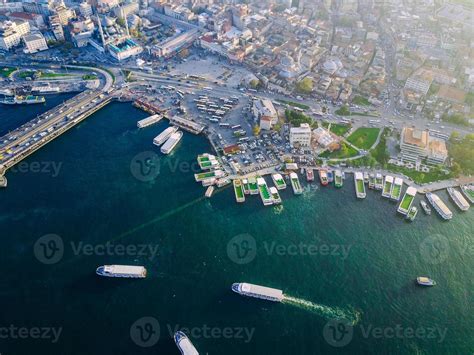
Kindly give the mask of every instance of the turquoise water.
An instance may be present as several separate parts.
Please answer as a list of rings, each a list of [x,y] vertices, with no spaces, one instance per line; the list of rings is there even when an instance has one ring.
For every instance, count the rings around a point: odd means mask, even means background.
[[[167,126],[167,121],[138,131],[136,121],[148,115],[127,104],[114,103],[94,115],[26,160],[25,169],[8,172],[9,187],[0,191],[0,229],[3,241],[0,251],[3,273],[0,295],[3,306],[0,326],[62,328],[57,343],[50,339],[15,339],[12,335],[0,340],[0,351],[5,353],[92,354],[179,354],[171,337],[175,330],[185,328],[200,353],[219,354],[316,354],[320,353],[381,354],[413,353],[466,354],[474,350],[473,280],[474,260],[473,211],[462,213],[456,210],[444,192],[439,194],[455,213],[453,220],[447,223],[421,212],[413,223],[408,223],[396,214],[396,205],[369,190],[365,201],[356,200],[352,176],[347,176],[343,189],[303,183],[305,193],[294,197],[289,188],[281,193],[283,207],[264,207],[259,196],[248,196],[244,204],[236,204],[232,188],[219,189],[210,200],[203,198],[205,188],[194,182],[192,165],[197,154],[212,151],[206,139],[186,133],[173,154],[164,158],[150,142]],[[288,298],[280,305],[235,295],[230,289],[231,283],[243,281],[282,289]],[[149,275],[145,280],[104,279],[95,275],[95,267],[104,264],[133,264],[146,266]],[[47,264],[37,239],[50,233],[59,236],[65,252],[53,254],[55,263]],[[147,247],[145,254],[111,252],[103,254],[99,248],[107,242],[120,247]],[[437,280],[437,287],[423,289],[414,285],[414,278],[426,274]],[[142,317],[153,317],[160,325],[158,338],[156,323],[152,329],[140,322]],[[144,331],[151,330],[153,346],[135,332],[141,326]],[[32,168],[34,162],[50,168],[40,172]],[[96,249],[91,252],[78,251],[84,244]]]

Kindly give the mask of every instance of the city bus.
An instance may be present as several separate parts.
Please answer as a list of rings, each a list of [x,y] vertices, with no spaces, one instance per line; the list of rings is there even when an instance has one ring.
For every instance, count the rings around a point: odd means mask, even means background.
[[[234,129],[240,129],[241,127],[241,125],[235,125],[230,128]]]

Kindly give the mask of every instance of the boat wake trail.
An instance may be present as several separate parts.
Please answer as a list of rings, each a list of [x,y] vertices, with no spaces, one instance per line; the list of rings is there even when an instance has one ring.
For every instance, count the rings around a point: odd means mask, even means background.
[[[285,295],[282,302],[311,312],[321,316],[328,319],[333,319],[344,320],[348,321],[352,326],[358,323],[360,319],[360,312],[350,309],[344,309],[337,307],[332,307],[316,303],[302,299],[289,296]]]

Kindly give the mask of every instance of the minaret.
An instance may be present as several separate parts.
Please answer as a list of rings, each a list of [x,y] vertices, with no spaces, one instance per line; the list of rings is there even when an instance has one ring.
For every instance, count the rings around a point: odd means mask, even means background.
[[[121,15],[125,23],[126,32],[127,36],[130,36],[128,24],[127,18],[124,14],[123,8],[121,7],[120,6],[121,11]]]
[[[98,14],[97,17],[97,18],[99,29],[100,34],[103,46],[104,51],[106,47],[106,45],[105,40],[102,27],[101,22]]]

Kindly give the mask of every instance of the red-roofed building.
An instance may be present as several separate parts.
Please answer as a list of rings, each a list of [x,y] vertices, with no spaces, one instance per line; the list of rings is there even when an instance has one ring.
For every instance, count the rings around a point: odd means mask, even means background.
[[[19,19],[23,20],[28,21],[31,27],[43,28],[45,25],[43,18],[40,14],[33,13],[19,12],[13,12],[7,17],[12,20]]]

